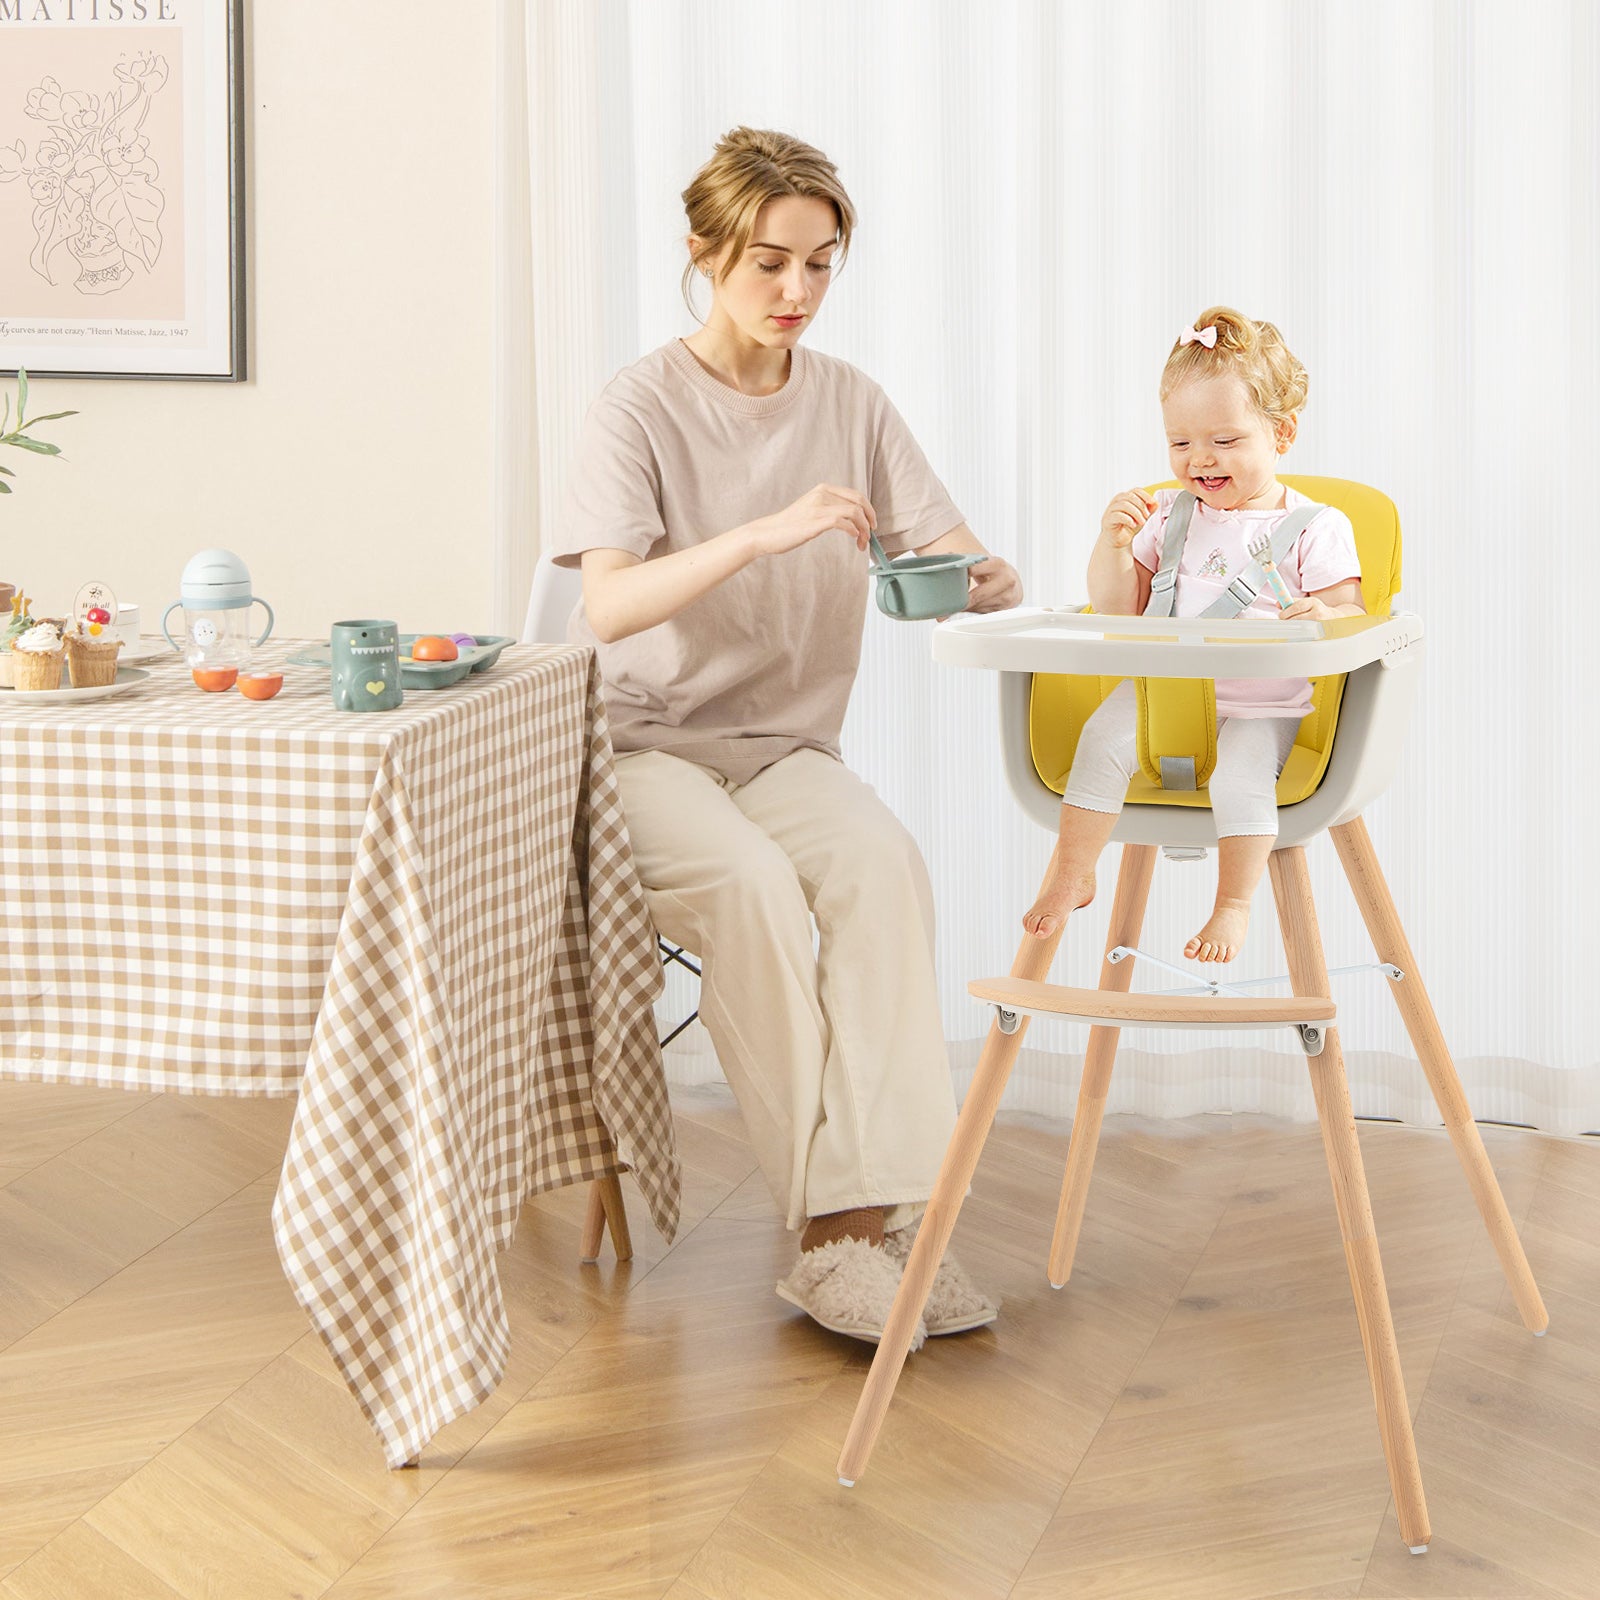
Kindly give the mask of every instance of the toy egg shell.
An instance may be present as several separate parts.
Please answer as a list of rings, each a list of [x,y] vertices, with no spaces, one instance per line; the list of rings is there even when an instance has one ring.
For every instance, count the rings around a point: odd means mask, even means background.
[[[476,648],[478,642],[474,636],[464,633],[455,633],[447,636],[460,650],[464,650]]]

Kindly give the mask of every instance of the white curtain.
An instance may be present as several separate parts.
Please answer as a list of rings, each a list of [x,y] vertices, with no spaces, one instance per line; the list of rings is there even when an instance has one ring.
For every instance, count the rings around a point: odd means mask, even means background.
[[[1600,1130],[1600,1059],[1581,1006],[1596,969],[1597,834],[1595,441],[1598,433],[1596,6],[1543,0],[1355,0],[1348,4],[819,0],[804,8],[710,0],[501,0],[514,18],[502,108],[504,296],[531,293],[531,346],[520,306],[504,310],[501,566],[509,584],[524,581],[539,526],[554,516],[583,408],[614,369],[694,326],[679,297],[683,186],[726,128],[742,123],[797,132],[833,157],[861,215],[855,247],[810,338],[884,384],[979,536],[1018,565],[1032,601],[1077,601],[1100,510],[1115,489],[1166,475],[1155,380],[1175,332],[1217,301],[1275,320],[1311,372],[1311,400],[1287,469],[1367,480],[1398,502],[1405,538],[1404,604],[1426,619],[1428,657],[1419,709],[1397,781],[1366,817],[1424,977],[1480,1116],[1570,1132]],[[1050,844],[1005,791],[996,751],[993,680],[930,663],[928,630],[873,614],[845,740],[847,754],[922,842],[941,906],[940,978],[954,1060],[968,1064],[988,1019],[966,995],[967,979],[1006,970]],[[1246,1036],[1143,1034],[1118,1067],[1112,1107],[1164,1114],[1254,1108],[1311,1116],[1302,1056]],[[1359,1114],[1437,1121],[1384,978],[1334,980]],[[1172,959],[1209,910],[1215,867],[1160,864],[1141,945]],[[1007,1104],[1047,1112],[1069,1111],[1083,1035],[1036,1023]],[[1308,851],[1330,966],[1371,960],[1370,943],[1324,840]],[[1101,903],[1075,920],[1057,963],[1063,981],[1095,982],[1115,861],[1105,857]],[[1264,885],[1239,978],[1284,970],[1269,891]],[[674,1075],[711,1070],[691,1029]],[[525,596],[506,594],[508,632]]]

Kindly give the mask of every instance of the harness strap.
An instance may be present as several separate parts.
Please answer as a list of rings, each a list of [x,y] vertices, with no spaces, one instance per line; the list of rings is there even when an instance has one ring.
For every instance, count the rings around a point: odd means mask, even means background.
[[[1159,567],[1151,580],[1150,596],[1144,611],[1145,616],[1168,617],[1172,615],[1180,560],[1196,501],[1194,495],[1187,491],[1179,491],[1167,518]]]
[[[1199,614],[1204,618],[1221,619],[1236,617],[1250,606],[1268,580],[1259,561],[1253,561],[1231,580],[1225,593]],[[1317,503],[1309,503],[1289,512],[1274,531],[1271,541],[1271,556],[1275,565],[1281,565],[1294,543],[1310,524],[1325,508]]]

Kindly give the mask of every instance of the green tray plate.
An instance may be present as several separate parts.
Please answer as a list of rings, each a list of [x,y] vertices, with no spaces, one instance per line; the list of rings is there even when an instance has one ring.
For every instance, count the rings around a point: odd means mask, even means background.
[[[518,641],[509,636],[475,636],[478,641],[475,648],[462,650],[455,660],[442,662],[417,662],[406,659],[405,652],[424,633],[413,632],[400,634],[402,687],[409,689],[429,690],[443,688],[461,681],[471,673],[487,671],[495,664],[503,648]],[[290,664],[331,668],[330,645],[320,644],[291,654],[287,659]]]

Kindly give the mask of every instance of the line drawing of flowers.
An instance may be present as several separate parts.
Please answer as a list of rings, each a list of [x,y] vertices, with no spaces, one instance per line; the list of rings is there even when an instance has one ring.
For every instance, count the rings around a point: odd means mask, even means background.
[[[73,285],[81,294],[100,295],[119,290],[134,277],[134,261],[150,272],[160,256],[165,193],[156,182],[160,170],[140,129],[169,72],[164,56],[144,52],[112,67],[117,84],[106,96],[64,89],[49,75],[27,93],[24,115],[42,125],[31,162],[23,138],[0,148],[0,184],[25,179],[33,205],[34,245],[28,260],[32,270],[54,286],[60,253],[64,247],[78,268]]]

